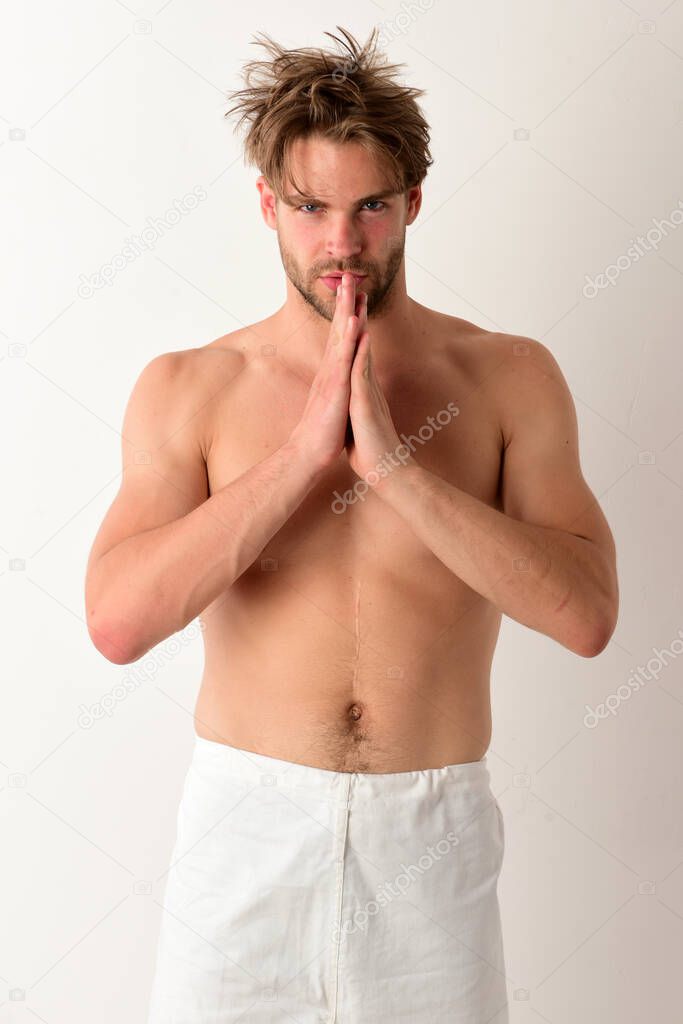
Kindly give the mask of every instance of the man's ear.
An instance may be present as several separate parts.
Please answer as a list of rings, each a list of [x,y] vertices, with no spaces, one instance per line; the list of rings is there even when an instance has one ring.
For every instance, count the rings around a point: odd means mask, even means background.
[[[407,200],[406,225],[411,225],[416,218],[421,207],[422,199],[422,191],[420,183],[407,191]]]
[[[262,215],[266,224],[274,230],[277,225],[277,220],[276,197],[264,176],[260,175],[256,181],[256,186],[260,194],[260,206]]]

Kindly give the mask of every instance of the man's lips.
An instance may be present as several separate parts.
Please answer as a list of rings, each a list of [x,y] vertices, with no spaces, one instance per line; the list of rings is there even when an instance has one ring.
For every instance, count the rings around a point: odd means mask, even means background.
[[[335,291],[337,290],[341,282],[342,274],[332,274],[328,275],[324,275],[320,278],[330,290]],[[356,285],[365,279],[366,275],[357,274],[353,274]]]

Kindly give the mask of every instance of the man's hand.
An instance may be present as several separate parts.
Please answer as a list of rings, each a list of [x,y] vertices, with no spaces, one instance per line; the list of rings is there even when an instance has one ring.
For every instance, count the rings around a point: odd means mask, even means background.
[[[348,420],[350,393],[350,372],[362,318],[356,312],[358,305],[355,292],[355,282],[352,274],[344,274],[337,289],[335,310],[322,360],[311,386],[309,396],[300,421],[292,431],[291,439],[317,469],[323,470],[334,464],[344,448],[346,427]]]
[[[360,337],[367,325],[367,294],[361,291],[358,295],[356,291],[355,278],[352,277],[350,287],[352,290],[352,299],[354,306],[355,315],[357,319],[356,334],[353,356],[355,357]],[[347,450],[354,444],[354,438],[350,412],[347,414],[347,420],[344,444]],[[349,398],[350,396],[350,378],[349,380]]]
[[[349,463],[356,474],[366,480],[370,486],[377,487],[385,476],[404,465],[415,464],[408,448],[398,437],[385,396],[374,372],[369,331],[361,323],[359,340],[351,371],[350,417],[353,430],[353,443],[347,446]]]

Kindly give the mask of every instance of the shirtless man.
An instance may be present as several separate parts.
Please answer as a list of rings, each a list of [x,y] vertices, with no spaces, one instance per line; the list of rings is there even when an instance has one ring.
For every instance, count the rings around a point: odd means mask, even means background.
[[[94,645],[115,664],[130,663],[199,616],[204,627],[205,667],[193,720],[201,763],[181,805],[184,850],[169,880],[172,924],[164,922],[153,1021],[219,1020],[282,1021],[459,1021],[480,1024],[505,1006],[504,974],[494,890],[502,853],[502,821],[483,774],[491,734],[490,669],[502,612],[586,658],[600,654],[614,630],[618,604],[615,550],[609,525],[581,474],[575,411],[567,383],[549,350],[533,339],[495,333],[423,306],[406,294],[404,232],[421,210],[421,181],[401,187],[361,133],[342,140],[323,130],[289,134],[289,161],[281,189],[264,173],[257,180],[264,223],[276,231],[286,278],[286,300],[272,316],[197,348],[160,355],[143,368],[123,420],[123,482],[92,547],[86,584],[88,625]],[[348,857],[370,862],[383,878],[395,873],[383,854],[405,857],[412,832],[416,858],[429,838],[474,813],[472,858],[486,873],[479,882],[451,866],[426,873],[418,892],[379,910],[371,930],[342,933],[342,917],[376,892],[362,887]],[[305,911],[295,952],[273,949],[254,903],[246,905],[247,924],[224,906],[250,883],[238,875],[248,860],[257,891],[279,891],[278,857],[252,845],[259,821],[286,861],[288,844],[297,843],[293,906],[277,905],[283,918]],[[218,927],[197,916],[172,940],[168,931],[196,890],[222,897],[224,917]],[[278,807],[316,791],[320,803],[298,811],[293,831],[277,832],[272,821]],[[400,985],[391,957],[413,935],[424,979],[411,968]],[[310,878],[310,899],[301,888],[329,853],[334,900]],[[336,86],[343,92],[353,75],[374,75],[369,50],[353,49],[354,70]],[[298,50],[289,74],[308,81],[317,58]],[[407,833],[391,834],[397,812],[385,809],[384,792],[399,796]],[[454,865],[470,861],[459,827]],[[473,910],[468,901],[478,884],[490,894]],[[234,811],[249,785],[250,818]],[[463,940],[463,906],[476,922]],[[214,846],[201,857],[196,850],[209,832]],[[292,786],[258,786],[264,774]],[[375,82],[365,78],[362,93],[370,105]],[[280,1003],[263,1001],[262,988],[275,991]],[[408,96],[401,101],[414,118],[417,107]],[[199,944],[173,958],[182,942]],[[445,929],[432,951],[433,929]],[[451,800],[452,819],[439,817]]]

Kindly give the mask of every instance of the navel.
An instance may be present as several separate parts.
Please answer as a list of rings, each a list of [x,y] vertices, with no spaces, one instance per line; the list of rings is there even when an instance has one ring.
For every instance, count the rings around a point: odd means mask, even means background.
[[[356,703],[352,703],[348,709],[348,715],[352,720],[357,721],[361,718],[363,711],[362,705]]]

